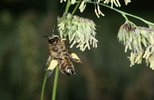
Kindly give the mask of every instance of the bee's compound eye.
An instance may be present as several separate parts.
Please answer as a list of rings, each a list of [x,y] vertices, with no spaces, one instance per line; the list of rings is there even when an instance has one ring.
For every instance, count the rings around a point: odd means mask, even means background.
[[[54,39],[50,39],[47,41],[51,44],[54,43],[55,40]]]
[[[55,40],[59,40],[59,37],[54,37]]]
[[[60,39],[58,36],[53,36],[48,38],[48,43],[54,46],[58,44],[56,43],[59,43]]]
[[[58,43],[60,39],[59,37],[54,37],[54,40]]]

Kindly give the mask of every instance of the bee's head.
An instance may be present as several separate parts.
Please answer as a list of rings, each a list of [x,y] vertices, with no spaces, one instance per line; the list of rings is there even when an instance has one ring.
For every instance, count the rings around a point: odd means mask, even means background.
[[[51,35],[53,36],[48,36],[48,43],[54,46],[60,43],[60,37],[57,35]]]

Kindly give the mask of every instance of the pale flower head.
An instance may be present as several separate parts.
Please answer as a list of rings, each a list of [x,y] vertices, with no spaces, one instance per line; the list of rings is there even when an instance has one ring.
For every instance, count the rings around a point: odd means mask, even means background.
[[[95,9],[94,10],[97,17],[100,18],[100,16],[105,16],[102,12],[99,5],[100,1],[101,0],[97,0],[95,5]]]
[[[136,63],[137,64],[141,64],[142,62],[142,60],[143,50],[139,52],[131,52],[129,57],[128,57],[130,61],[130,66],[132,66]]]
[[[121,5],[119,1],[120,0],[104,0],[104,3],[107,4],[111,3],[111,7],[113,7],[113,3],[116,7],[120,7]]]
[[[94,10],[97,17],[100,18],[100,16],[104,16],[104,15],[101,10],[99,4],[101,1],[99,0],[95,0],[94,6],[95,6]],[[82,0],[82,1],[79,7],[80,12],[83,12],[85,9],[88,2],[92,0]]]
[[[80,5],[79,8],[80,12],[83,12],[85,10],[86,6],[88,0],[83,0]]]
[[[130,66],[131,66],[135,64],[140,64],[142,61],[142,59],[146,59],[145,60],[148,66],[150,63],[150,69],[151,67],[154,71],[154,28],[152,27],[146,28],[148,27],[144,27],[136,26],[134,23],[127,21],[122,25],[121,26],[118,33],[118,37],[119,41],[123,43],[125,46],[125,52],[127,52],[128,48],[131,52],[129,57],[128,57],[131,63]]]
[[[118,37],[119,41],[123,43],[125,46],[125,51],[126,53],[128,49],[129,49],[135,52],[140,51],[142,48],[141,49],[141,45],[140,41],[141,43],[140,39],[136,39],[140,36],[139,35],[138,33],[135,33],[136,26],[132,23],[130,22],[128,22],[127,21],[122,25],[121,26],[118,33]]]
[[[60,0],[60,3],[65,2],[67,1],[65,0]]]
[[[147,58],[146,61],[147,65],[150,65],[150,67],[153,71],[154,69],[154,54],[150,56],[148,60]]]
[[[126,5],[132,1],[130,0],[124,0],[125,4]]]
[[[120,0],[104,0],[104,3],[107,4],[111,3],[111,7],[113,7],[114,4],[116,7],[121,7],[121,5],[119,1]],[[130,0],[124,0],[125,4],[126,5],[132,1]]]
[[[62,38],[67,38],[68,36],[69,42],[70,44],[71,42],[71,49],[75,44],[78,49],[79,47],[81,51],[84,51],[86,48],[90,49],[90,45],[92,45],[92,47],[97,47],[97,43],[98,41],[95,37],[96,33],[95,30],[96,30],[95,26],[96,26],[94,22],[92,20],[85,18],[80,17],[75,15],[67,14],[68,15],[64,16],[63,17],[58,19],[58,30],[61,37]]]
[[[76,2],[76,0],[70,0],[71,5],[72,4],[75,4]],[[66,2],[68,0],[60,0],[60,3]]]

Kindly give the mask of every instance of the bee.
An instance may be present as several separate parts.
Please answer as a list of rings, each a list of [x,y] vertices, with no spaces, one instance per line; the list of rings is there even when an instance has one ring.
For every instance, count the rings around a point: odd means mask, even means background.
[[[66,49],[65,43],[64,41],[66,40],[61,38],[57,35],[51,35],[53,36],[48,36],[49,53],[49,55],[46,65],[48,66],[47,70],[52,71],[54,70],[56,66],[59,66],[59,70],[64,74],[70,76],[76,74],[75,69],[73,63],[73,62],[80,63],[81,63],[81,61],[78,56],[74,53],[70,53],[68,49]]]

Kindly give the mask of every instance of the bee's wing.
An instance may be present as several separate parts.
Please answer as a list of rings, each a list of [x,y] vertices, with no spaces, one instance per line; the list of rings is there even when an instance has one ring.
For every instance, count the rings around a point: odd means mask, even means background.
[[[71,53],[71,57],[74,62],[81,63],[81,61],[79,57],[78,58],[77,54],[73,53]]]
[[[47,70],[51,70],[51,71],[55,69],[55,68],[58,64],[58,61],[56,60],[51,60],[49,65],[47,69]]]

